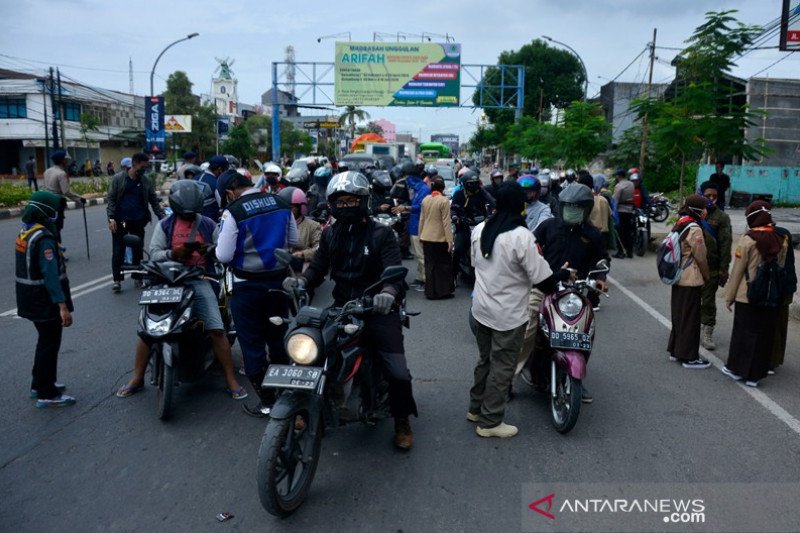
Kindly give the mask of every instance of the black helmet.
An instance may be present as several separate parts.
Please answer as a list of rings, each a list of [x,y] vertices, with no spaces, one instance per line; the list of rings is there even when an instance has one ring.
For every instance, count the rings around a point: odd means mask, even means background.
[[[392,187],[392,181],[388,171],[375,171],[372,175],[372,186],[375,191],[380,193],[384,193]]]
[[[403,177],[402,170],[402,164],[398,164],[393,166],[389,173],[391,177],[393,182],[395,182]]]
[[[299,186],[305,184],[308,180],[309,174],[307,170],[300,168],[296,168],[291,170],[286,174],[285,178],[291,185],[295,186]]]
[[[326,195],[331,213],[337,220],[341,220],[346,223],[353,223],[369,214],[369,182],[363,174],[353,171],[348,171],[335,175],[328,184]],[[336,206],[336,199],[345,195],[351,195],[359,197],[359,205],[355,207],[340,208]]]
[[[201,212],[204,204],[204,193],[198,183],[192,180],[179,180],[174,182],[170,188],[169,197],[169,203],[170,207],[174,213],[180,216],[187,217]]]
[[[425,170],[425,165],[423,161],[419,160],[414,164],[414,170],[417,175],[422,175],[422,174]]]
[[[415,174],[415,164],[408,160],[400,164],[400,171],[401,177],[403,177]]]
[[[424,171],[426,175],[430,176],[428,177],[433,177],[438,175],[438,171],[437,167],[433,164],[429,164],[424,167]]]
[[[585,185],[577,183],[569,183],[561,192],[558,197],[560,214],[561,218],[565,223],[574,225],[578,223],[586,222],[594,205],[594,197],[591,189]],[[582,221],[578,222],[570,216],[565,217],[565,209],[570,209],[573,208],[578,208],[582,210]]]
[[[228,204],[226,191],[244,187],[252,187],[253,183],[250,178],[237,172],[235,169],[228,169],[219,176],[217,180],[217,185],[215,193],[215,197],[218,204],[223,210]]]

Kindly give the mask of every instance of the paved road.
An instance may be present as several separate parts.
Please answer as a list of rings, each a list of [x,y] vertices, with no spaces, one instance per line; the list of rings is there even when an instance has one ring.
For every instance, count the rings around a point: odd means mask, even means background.
[[[470,293],[460,288],[455,299],[431,303],[412,291],[409,306],[422,312],[405,338],[421,417],[413,422],[417,441],[411,453],[398,453],[390,446],[391,423],[372,429],[353,424],[326,437],[315,482],[304,508],[283,522],[266,514],[259,505],[255,484],[256,454],[265,423],[245,416],[237,403],[224,396],[222,376],[213,375],[200,384],[180,387],[174,420],[162,424],[156,418],[154,389],[123,401],[112,395],[131,373],[137,314],[136,294],[128,284],[118,296],[106,286],[76,298],[75,326],[65,332],[59,375],[79,401],[74,408],[38,412],[27,397],[35,329],[19,318],[1,317],[0,398],[0,531],[225,531],[517,531],[527,510],[522,494],[523,483],[587,481],[710,482],[800,482],[800,368],[798,328],[793,323],[786,365],[754,392],[727,380],[718,370],[688,371],[666,361],[667,329],[656,316],[669,316],[668,290],[656,280],[653,257],[614,262],[612,296],[599,312],[597,340],[586,383],[595,397],[569,436],[558,435],[550,426],[544,398],[521,385],[506,418],[520,427],[519,437],[505,441],[480,439],[464,418],[476,349],[466,321]],[[80,212],[69,211],[65,236],[74,286],[108,275],[110,242],[102,206],[88,209],[93,261],[85,260]],[[18,221],[0,221],[0,242],[7,243],[0,275],[0,312],[13,308],[11,243]],[[732,317],[721,310],[717,353],[725,359]],[[788,530],[800,523],[796,509],[781,518]],[[236,518],[219,525],[213,516],[228,510]],[[638,302],[625,295],[619,284],[636,295]]]

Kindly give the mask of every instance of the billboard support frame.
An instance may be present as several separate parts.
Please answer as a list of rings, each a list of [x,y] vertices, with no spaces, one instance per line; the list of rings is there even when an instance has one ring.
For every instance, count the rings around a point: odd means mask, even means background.
[[[481,109],[514,109],[516,122],[521,117],[524,104],[525,71],[522,65],[461,64],[459,68],[461,77],[460,90],[473,89],[467,103],[460,102],[458,108]],[[334,87],[334,82],[328,80],[327,76],[334,70],[335,62],[292,62],[296,73],[304,75],[307,81],[295,78],[294,87],[307,87],[294,103],[280,104],[279,93],[279,85],[282,81],[279,72],[279,67],[289,66],[289,62],[272,62],[272,93],[271,97],[272,113],[272,160],[276,162],[280,160],[281,154],[280,109],[281,105],[304,106],[335,106],[333,98],[324,91],[323,87]],[[500,85],[487,85],[484,81],[485,72],[491,68],[498,69],[500,73]],[[310,91],[311,102],[300,102]],[[464,83],[466,73],[475,83]],[[472,104],[472,98],[478,93],[478,104]],[[307,74],[303,69],[311,66],[311,75]],[[499,90],[499,98],[494,94]],[[322,94],[327,99],[321,100]],[[474,76],[477,70],[478,77]]]

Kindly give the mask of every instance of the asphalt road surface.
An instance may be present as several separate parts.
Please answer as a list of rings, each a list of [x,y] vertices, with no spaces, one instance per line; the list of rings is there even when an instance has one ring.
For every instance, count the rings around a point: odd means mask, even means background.
[[[212,373],[202,383],[178,387],[174,419],[163,423],[156,418],[156,395],[153,388],[122,401],[113,395],[132,373],[138,294],[127,280],[118,296],[110,292],[110,237],[105,226],[105,208],[87,208],[92,260],[86,261],[81,211],[67,212],[65,239],[75,300],[74,326],[65,330],[58,375],[78,401],[73,408],[37,411],[28,397],[35,333],[32,323],[15,317],[12,243],[20,221],[0,221],[0,241],[5,245],[0,272],[0,377],[0,428],[0,531],[519,531],[528,512],[522,484],[553,482],[668,482],[685,484],[735,482],[800,482],[800,360],[797,323],[791,323],[786,365],[754,391],[725,378],[717,369],[685,370],[667,360],[669,289],[657,281],[653,256],[613,262],[611,296],[599,311],[596,344],[585,382],[596,400],[583,408],[576,428],[564,437],[550,426],[546,400],[519,382],[506,419],[520,428],[519,436],[509,440],[480,439],[465,417],[477,348],[466,321],[470,292],[460,287],[454,300],[427,302],[419,292],[410,292],[409,309],[422,311],[405,338],[420,417],[412,421],[416,442],[410,454],[393,450],[391,420],[371,429],[357,424],[338,429],[323,440],[321,461],[307,501],[292,517],[279,521],[260,507],[255,478],[256,457],[265,422],[243,415],[239,404],[225,396],[222,375]],[[719,303],[716,355],[725,362],[733,317]],[[786,530],[800,529],[800,513],[795,507],[778,518]],[[228,511],[236,517],[220,525],[214,515]]]

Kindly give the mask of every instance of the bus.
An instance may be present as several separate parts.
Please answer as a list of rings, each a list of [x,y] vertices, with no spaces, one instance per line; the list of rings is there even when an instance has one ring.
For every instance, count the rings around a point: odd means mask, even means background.
[[[427,163],[432,163],[439,159],[448,158],[452,157],[450,148],[442,143],[434,142],[420,144],[418,148],[418,153],[421,154],[423,161]]]

